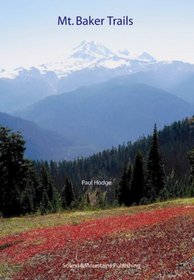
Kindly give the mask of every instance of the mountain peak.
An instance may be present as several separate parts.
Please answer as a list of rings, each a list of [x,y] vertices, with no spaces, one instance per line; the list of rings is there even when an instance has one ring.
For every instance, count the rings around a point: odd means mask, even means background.
[[[153,56],[146,52],[143,52],[139,57],[138,55],[138,59],[143,60],[147,62],[155,62],[156,60]]]
[[[94,41],[88,41],[84,40],[76,47],[75,47],[70,55],[71,58],[85,60],[94,60],[102,58],[106,58],[115,56],[115,54],[110,50],[103,45],[98,43]]]

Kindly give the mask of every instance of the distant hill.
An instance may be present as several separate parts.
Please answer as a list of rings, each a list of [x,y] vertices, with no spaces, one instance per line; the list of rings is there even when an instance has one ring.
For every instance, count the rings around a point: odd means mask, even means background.
[[[42,127],[54,131],[77,141],[78,145],[84,142],[90,154],[112,146],[115,146],[130,140],[135,140],[141,135],[150,133],[155,122],[159,128],[176,120],[181,119],[193,113],[193,107],[185,101],[163,90],[143,84],[130,85],[129,80],[125,79],[120,83],[117,78],[106,83],[81,88],[75,91],[55,96],[48,97],[32,106],[20,114],[26,119],[32,120]]]
[[[173,92],[178,96],[185,100],[186,100],[191,103],[194,104],[194,75],[190,75],[185,78],[185,79],[181,81],[173,88]]]
[[[168,63],[160,64],[153,66],[152,70],[148,71],[142,71],[134,74],[121,76],[115,78],[107,82],[108,83],[122,84],[124,83],[128,85],[144,84],[162,89],[169,92],[174,95],[181,98],[189,103],[194,104],[194,73],[192,69],[192,65],[184,63],[177,61],[172,62],[168,64]]]
[[[15,131],[20,131],[24,137],[26,144],[26,156],[32,159],[51,159],[56,160],[68,158],[68,150],[71,146],[72,143],[66,138],[59,135],[58,134],[41,128],[33,122],[24,120],[20,118],[14,117],[4,113],[0,113],[0,126],[5,126],[10,128]]]
[[[18,76],[12,79],[8,78],[0,78],[0,96],[1,100],[0,107],[0,111],[9,113],[17,110],[22,109],[45,97],[56,93],[54,86],[57,78],[54,73],[48,73],[43,75],[36,69],[32,69],[28,71],[24,70],[20,71]]]

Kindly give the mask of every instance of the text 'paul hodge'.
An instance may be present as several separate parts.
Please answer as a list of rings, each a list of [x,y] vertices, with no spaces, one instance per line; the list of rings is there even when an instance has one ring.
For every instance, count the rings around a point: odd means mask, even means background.
[[[112,181],[102,180],[82,180],[81,183],[82,186],[107,186],[107,187],[112,185]]]

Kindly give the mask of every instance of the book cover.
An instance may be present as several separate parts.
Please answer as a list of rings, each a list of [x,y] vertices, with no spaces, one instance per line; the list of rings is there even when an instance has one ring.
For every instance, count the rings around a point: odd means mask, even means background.
[[[194,2],[190,0],[181,1],[127,0],[97,1],[35,0],[31,1],[19,0],[11,1],[1,1],[0,10],[0,233],[0,279],[28,280],[77,279],[91,280],[98,279],[143,279],[194,279],[194,90],[194,16]]]

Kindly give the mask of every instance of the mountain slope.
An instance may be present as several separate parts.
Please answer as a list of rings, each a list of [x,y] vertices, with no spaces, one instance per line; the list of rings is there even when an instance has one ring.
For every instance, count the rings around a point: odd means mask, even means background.
[[[24,120],[20,118],[14,117],[4,113],[0,113],[0,126],[5,126],[10,128],[16,131],[20,131],[24,137],[26,144],[26,156],[32,159],[45,159],[43,160],[50,159],[55,159],[55,160],[68,158],[68,150],[72,143],[64,137],[61,136],[56,133],[49,131],[45,130],[41,128],[33,122]]]
[[[161,127],[166,124],[189,115],[193,112],[193,107],[186,102],[162,90],[142,84],[132,85],[123,82],[121,85],[113,81],[112,82],[81,88],[75,91],[56,96],[49,97],[41,101],[22,113],[23,117],[34,121],[44,128],[51,129],[64,135],[68,135],[69,139],[75,139],[79,142],[85,143],[91,149],[91,153],[106,148],[123,143],[125,141],[134,140],[141,135],[149,133],[152,129],[155,122]]]
[[[49,73],[42,75],[37,69],[33,69],[27,70],[29,71],[21,70],[19,76],[12,79],[4,78],[0,79],[0,96],[1,100],[0,107],[0,111],[7,112],[13,112],[17,110],[22,109],[43,98],[47,96],[52,95],[56,93],[55,87],[57,79],[55,73]]]
[[[194,104],[194,71],[193,65],[176,61],[170,63],[161,63],[152,67],[154,68],[148,71],[143,71],[129,75],[127,75],[116,77],[106,83],[115,83],[119,85],[125,83],[129,85],[142,84],[146,84],[155,87],[160,88],[171,93],[176,96],[179,97],[192,104]]]
[[[194,104],[194,74],[192,75],[188,75],[185,79],[181,81],[172,89],[173,93],[174,93],[178,96],[185,100],[186,100],[191,103]]]

